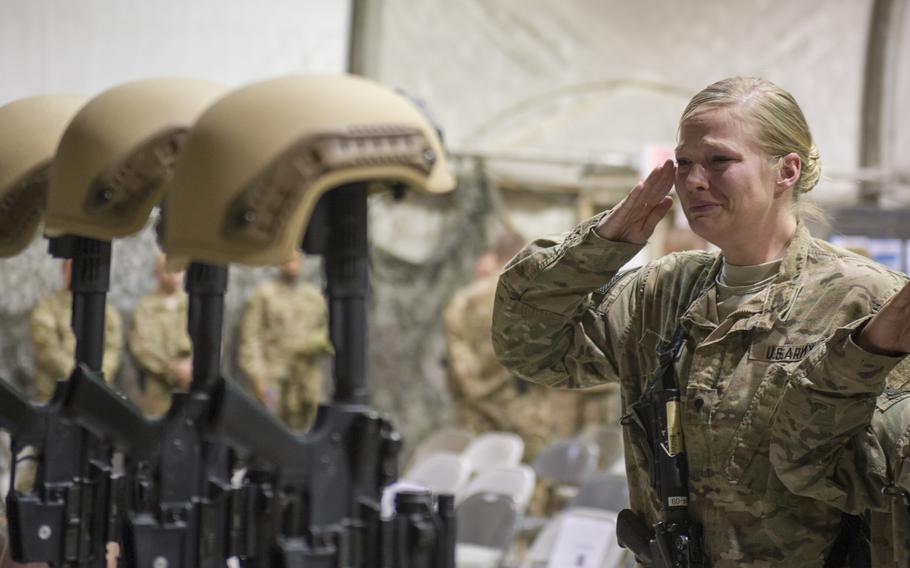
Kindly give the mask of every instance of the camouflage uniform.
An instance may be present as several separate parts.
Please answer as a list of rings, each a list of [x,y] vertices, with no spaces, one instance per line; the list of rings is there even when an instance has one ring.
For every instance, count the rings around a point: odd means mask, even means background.
[[[887,513],[871,512],[870,528],[874,566],[910,566],[910,514],[908,498],[910,494],[910,383],[910,373],[893,372],[888,379],[888,386],[878,400],[877,408],[873,416],[871,425],[876,438],[881,444],[882,452],[888,464],[884,491],[891,510]]]
[[[67,378],[74,366],[76,340],[71,327],[72,293],[67,290],[62,290],[39,302],[33,310],[31,316],[31,336],[35,354],[34,397],[36,401],[44,402],[50,399],[58,380]],[[123,342],[121,318],[116,309],[109,305],[105,311],[105,341],[102,370],[107,383],[112,382],[119,367]]]
[[[806,450],[830,457],[831,461],[821,474],[817,470],[806,472],[817,475],[814,481],[819,487],[804,483],[799,489],[814,493],[820,498],[833,498],[838,502],[843,501],[843,491],[836,489],[842,478],[864,477],[870,487],[867,491],[869,498],[868,506],[877,509],[866,512],[871,537],[872,566],[910,567],[910,513],[907,496],[910,492],[910,358],[906,358],[887,376],[884,392],[878,397],[871,421],[871,437],[868,430],[861,430],[849,441],[847,432],[838,434],[840,429],[832,425],[830,416],[823,421],[828,445],[816,443],[806,446],[802,452],[790,452],[790,459],[799,459]],[[846,404],[840,404],[822,389],[810,389],[792,388],[782,402],[783,411],[792,414],[797,403],[790,398],[800,397],[821,409],[842,406],[832,411],[843,416],[851,416]],[[803,439],[825,441],[816,421],[817,416],[824,418],[825,412],[819,412],[813,419],[790,423],[795,432],[795,439]],[[858,452],[861,456],[860,460],[853,456]],[[799,468],[793,467],[794,477]],[[869,388],[876,390],[873,382]],[[848,448],[841,454],[841,448]]]
[[[324,361],[333,351],[328,335],[326,301],[317,288],[308,284],[291,285],[279,280],[262,283],[253,293],[247,305],[240,326],[238,361],[240,367],[262,391],[271,392],[276,399],[278,415],[290,426],[301,430],[307,428],[318,404],[323,399]]]
[[[681,324],[687,337],[675,365],[681,388],[682,422],[689,466],[690,513],[704,528],[706,554],[713,568],[748,566],[821,566],[839,530],[842,506],[865,499],[867,483],[855,477],[843,480],[846,493],[839,503],[796,495],[782,480],[780,450],[772,442],[785,445],[800,441],[787,434],[787,424],[775,419],[775,411],[788,384],[801,378],[855,384],[861,374],[865,380],[883,379],[893,365],[891,358],[865,353],[850,341],[850,333],[867,319],[873,308],[903,285],[902,278],[879,265],[812,238],[802,225],[789,245],[775,280],[719,323],[708,317],[716,305],[716,278],[723,261],[717,254],[677,252],[638,269],[617,275],[618,269],[641,249],[640,245],[604,241],[593,231],[601,215],[581,224],[563,240],[543,239],[534,242],[510,264],[499,283],[494,321],[494,344],[502,363],[542,384],[575,387],[620,380],[624,407],[638,399],[658,364],[657,354]],[[649,485],[646,444],[642,431],[634,425],[624,430],[631,507],[652,523],[658,519],[659,506]],[[859,390],[841,393],[867,412],[850,417],[856,427],[866,428],[874,395]]]
[[[910,493],[910,358],[862,355],[852,376],[807,372],[825,358],[825,352],[816,352],[795,373],[782,398],[772,436],[772,460],[776,462],[781,480],[796,493],[816,498],[857,514],[865,508],[870,531],[873,566],[910,566],[910,513],[906,496]],[[885,299],[898,290],[894,289],[873,301],[872,311],[877,311]],[[864,325],[865,319],[838,331],[842,337],[850,330]],[[828,341],[825,349],[839,349],[838,343]],[[894,275],[900,288],[906,279],[903,275]],[[882,373],[882,368],[891,369],[891,373]]]
[[[591,394],[568,391],[557,391],[522,382],[495,359],[490,331],[497,280],[496,274],[477,280],[456,293],[444,310],[444,323],[448,348],[448,385],[454,408],[456,420],[460,426],[477,433],[495,430],[516,432],[525,441],[525,459],[530,460],[549,442],[572,435],[581,427],[591,423],[604,423],[607,419],[606,394],[601,392]]]
[[[192,346],[187,330],[188,297],[184,292],[179,291],[173,295],[166,295],[157,290],[140,298],[134,313],[128,338],[129,347],[143,374],[143,393],[141,405],[143,412],[152,416],[160,415],[166,412],[170,405],[171,392],[181,388],[171,369],[172,362],[191,356]]]

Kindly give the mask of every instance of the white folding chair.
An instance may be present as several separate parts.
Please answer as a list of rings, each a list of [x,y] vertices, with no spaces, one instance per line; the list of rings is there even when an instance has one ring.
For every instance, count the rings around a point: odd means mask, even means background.
[[[504,495],[512,499],[516,506],[517,511],[520,515],[525,511],[532,495],[536,479],[536,474],[532,468],[523,464],[515,466],[494,468],[482,471],[469,481],[462,495],[462,501],[474,495],[487,493]]]
[[[618,544],[616,538],[616,513],[602,510],[579,508],[573,508],[560,513],[550,521],[533,542],[520,568],[546,568],[576,566],[583,568],[618,568],[625,565],[627,553]]]
[[[580,507],[611,511],[617,513],[623,509],[629,507],[629,497],[628,482],[625,474],[618,474],[608,471],[602,471],[592,475],[579,485],[577,493],[568,505],[572,507]]]
[[[517,434],[506,432],[487,432],[476,437],[463,451],[463,455],[473,473],[490,469],[515,466],[521,462],[524,449],[524,442]]]
[[[496,493],[477,493],[466,498],[456,508],[457,534],[457,543],[499,550],[503,556],[509,549],[513,540],[518,519],[520,513],[514,501],[507,495]]]
[[[457,502],[456,510],[457,532],[456,564],[458,568],[492,568],[498,566],[510,549],[518,529],[522,515],[527,506],[534,488],[535,472],[527,465],[482,470],[470,481]]]
[[[532,466],[539,478],[553,480],[562,484],[576,486],[597,469],[599,453],[599,447],[592,441],[581,438],[575,437],[556,441],[546,446],[540,451],[532,462]]]
[[[585,428],[578,434],[578,438],[591,441],[597,445],[600,452],[599,469],[621,473],[625,471],[624,446],[622,430],[622,426],[594,425]]]
[[[450,428],[445,428],[433,432],[418,445],[413,452],[405,470],[408,470],[431,454],[438,452],[462,453],[465,448],[469,445],[474,438],[472,433],[462,429]]]
[[[418,462],[402,476],[400,480],[411,482],[428,488],[435,493],[444,493],[457,494],[464,486],[469,476],[470,471],[466,461],[461,455],[449,452],[436,452],[425,457],[422,461]]]

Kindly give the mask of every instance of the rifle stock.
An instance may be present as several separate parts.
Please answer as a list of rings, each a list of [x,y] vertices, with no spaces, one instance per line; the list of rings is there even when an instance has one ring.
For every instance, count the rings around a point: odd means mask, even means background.
[[[62,411],[96,436],[111,441],[117,447],[138,457],[143,453],[156,453],[155,442],[155,424],[147,419],[134,404],[108,387],[100,376],[92,372],[81,363],[70,377],[69,384],[62,402]]]
[[[45,405],[34,405],[25,397],[17,389],[4,379],[0,379],[0,427],[8,432],[10,436],[24,441],[28,438],[39,442],[44,436],[46,416]]]
[[[212,386],[206,430],[206,435],[230,446],[234,449],[247,454],[251,454],[267,463],[280,469],[284,477],[297,478],[305,474],[309,463],[305,446],[294,432],[289,429],[260,403],[253,399],[232,382],[220,379]]]

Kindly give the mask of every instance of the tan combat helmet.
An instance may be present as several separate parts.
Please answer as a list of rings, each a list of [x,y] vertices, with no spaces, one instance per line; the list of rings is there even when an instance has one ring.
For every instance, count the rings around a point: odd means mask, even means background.
[[[299,76],[274,79],[243,87],[225,96],[205,112],[191,131],[165,199],[167,215],[163,245],[174,267],[188,260],[227,264],[279,265],[290,259],[298,247],[313,209],[320,196],[331,189],[354,182],[398,182],[420,191],[440,193],[454,189],[454,178],[448,167],[438,133],[412,101],[381,84],[351,76]]]
[[[44,216],[50,166],[61,137],[67,125],[78,110],[89,99],[76,95],[45,95],[21,99],[0,107],[0,257],[14,256],[26,248],[32,241]]]
[[[224,87],[205,81],[185,78],[163,78],[132,82],[113,87],[90,100],[78,113],[67,128],[60,142],[51,174],[45,230],[47,236],[70,234],[102,240],[108,240],[137,232],[144,226],[153,207],[160,202],[163,183],[168,179],[187,132],[202,111],[224,92]]]

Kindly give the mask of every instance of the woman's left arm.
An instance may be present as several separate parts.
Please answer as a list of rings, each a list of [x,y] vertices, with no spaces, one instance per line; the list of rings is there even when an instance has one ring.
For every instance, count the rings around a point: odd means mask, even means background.
[[[793,372],[772,426],[770,455],[777,477],[795,494],[812,497],[851,513],[884,507],[882,490],[887,484],[887,468],[881,446],[869,427],[877,399],[884,387],[886,377],[910,350],[910,284],[906,284],[884,304],[876,314],[865,317],[837,330],[829,339],[815,349]]]

